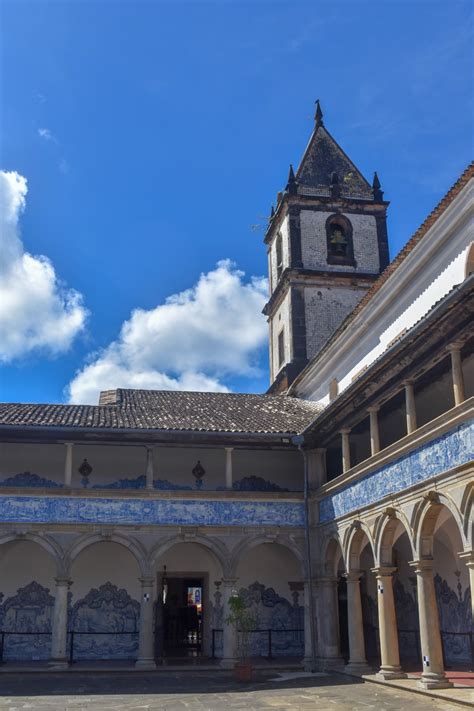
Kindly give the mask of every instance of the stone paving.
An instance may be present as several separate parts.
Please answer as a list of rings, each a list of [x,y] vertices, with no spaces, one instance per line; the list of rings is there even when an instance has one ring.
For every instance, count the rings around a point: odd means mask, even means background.
[[[412,711],[458,711],[463,707],[453,703],[336,675],[308,675],[291,673],[280,675],[273,673],[258,673],[251,684],[237,684],[231,674],[194,672],[170,674],[107,673],[101,674],[1,674],[0,679],[0,709],[11,711],[159,711],[307,711],[313,709],[337,711],[342,710],[363,711],[374,710],[399,711],[405,709]]]

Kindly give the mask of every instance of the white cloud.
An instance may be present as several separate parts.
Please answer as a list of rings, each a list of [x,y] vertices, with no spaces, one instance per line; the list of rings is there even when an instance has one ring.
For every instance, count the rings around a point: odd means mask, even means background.
[[[34,256],[24,251],[19,229],[19,218],[26,204],[27,180],[16,172],[0,172],[0,361],[7,362],[37,349],[43,349],[54,355],[66,351],[70,346],[75,336],[84,328],[87,312],[82,303],[82,296],[77,291],[66,288],[58,278],[50,260],[44,256]]]
[[[53,133],[52,133],[50,129],[46,128],[39,128],[38,131],[38,135],[43,139],[46,141],[52,141],[57,144],[57,140]]]
[[[162,304],[151,310],[136,309],[122,326],[118,339],[102,351],[92,356],[91,360],[75,377],[69,385],[69,400],[74,403],[97,403],[99,390],[127,387],[137,388],[224,391],[228,390],[219,380],[225,375],[240,375],[249,376],[258,372],[257,361],[259,350],[267,341],[267,324],[261,312],[267,297],[267,281],[263,278],[253,278],[245,283],[243,274],[228,259],[218,263],[215,269],[201,276],[192,288],[171,296]]]

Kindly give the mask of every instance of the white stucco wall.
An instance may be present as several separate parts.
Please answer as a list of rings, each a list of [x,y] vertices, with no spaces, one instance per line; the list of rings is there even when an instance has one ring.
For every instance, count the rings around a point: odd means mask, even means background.
[[[336,213],[330,212],[318,212],[306,210],[302,210],[300,214],[301,226],[302,256],[304,267],[308,269],[323,269],[329,271],[345,271],[349,272],[360,271],[371,273],[378,273],[379,267],[378,244],[375,217],[371,215],[343,213],[346,218],[351,222],[353,229],[353,244],[356,266],[332,265],[327,263],[327,241],[325,225],[328,217]]]
[[[277,270],[276,247],[277,235],[281,233],[282,241],[282,261],[283,269],[289,266],[289,229],[288,216],[285,216],[281,222],[278,230],[276,230],[273,240],[270,246],[270,264],[271,268],[270,281],[270,288],[271,292],[276,288],[277,282]]]
[[[167,480],[178,485],[196,487],[192,471],[199,459],[206,472],[203,481],[202,490],[214,490],[225,485],[226,452],[224,448],[186,448],[157,446],[153,452],[155,480]],[[90,478],[90,487],[101,484],[107,485],[122,479],[133,479],[146,473],[146,451],[144,446],[73,445],[73,487],[83,488],[78,468],[85,457],[93,468]],[[298,490],[302,488],[302,467],[301,458],[297,452],[286,452],[262,450],[240,450],[236,448],[233,453],[233,476],[234,482],[244,477],[257,476],[268,480],[284,488]],[[1,443],[0,448],[0,481],[13,475],[27,471],[61,484],[64,480],[65,445]]]
[[[12,541],[0,546],[0,593],[4,593],[4,599],[15,595],[18,589],[25,586],[34,581],[49,589],[51,596],[55,596],[55,577],[57,573],[55,564],[49,554],[39,545],[30,541]]]
[[[237,571],[238,581],[236,587],[247,587],[253,583],[258,582],[272,588],[280,595],[291,601],[291,593],[288,582],[300,582],[304,579],[300,564],[294,554],[283,546],[273,543],[268,543],[257,546],[248,551],[240,562]]]
[[[73,582],[71,588],[73,603],[82,598],[93,588],[97,588],[108,582],[113,584],[120,588],[126,589],[129,595],[136,600],[140,600],[141,594],[141,588],[139,580],[140,574],[140,568],[132,553],[123,546],[111,541],[107,541],[94,544],[82,551],[75,560],[71,568],[70,574]]]
[[[278,337],[283,327],[285,331],[285,363],[291,362],[292,354],[290,334],[290,316],[291,310],[290,301],[291,297],[289,291],[285,296],[281,304],[275,313],[272,319],[272,331],[271,374],[271,381],[273,381],[281,368],[278,357]]]

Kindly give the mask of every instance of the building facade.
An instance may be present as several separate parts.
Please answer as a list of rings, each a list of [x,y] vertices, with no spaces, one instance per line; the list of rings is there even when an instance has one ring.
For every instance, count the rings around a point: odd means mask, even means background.
[[[449,686],[444,667],[472,667],[472,590],[474,574],[473,453],[474,343],[472,325],[474,167],[470,166],[393,261],[388,263],[386,206],[377,176],[370,186],[328,132],[318,103],[314,131],[297,172],[291,169],[288,184],[272,213],[265,239],[269,255],[270,297],[266,309],[270,332],[271,388],[266,395],[115,390],[103,392],[97,406],[0,404],[0,650],[3,661],[47,661],[60,669],[80,660],[127,660],[144,669],[180,658],[208,657],[229,668],[236,658],[236,634],[226,622],[229,596],[242,593],[255,621],[250,643],[253,656],[300,659],[308,668],[336,668],[358,674],[375,668],[383,679],[403,677],[407,670],[419,669],[424,688]]]

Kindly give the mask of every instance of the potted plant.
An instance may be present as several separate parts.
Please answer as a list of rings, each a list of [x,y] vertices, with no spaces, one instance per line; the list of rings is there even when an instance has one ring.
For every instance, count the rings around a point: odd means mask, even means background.
[[[225,622],[233,626],[236,633],[238,662],[235,664],[234,671],[237,680],[243,682],[250,681],[252,677],[252,666],[250,660],[250,633],[255,628],[256,620],[249,612],[244,599],[241,595],[235,593],[229,599],[228,603],[230,612]]]

